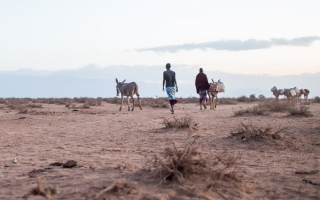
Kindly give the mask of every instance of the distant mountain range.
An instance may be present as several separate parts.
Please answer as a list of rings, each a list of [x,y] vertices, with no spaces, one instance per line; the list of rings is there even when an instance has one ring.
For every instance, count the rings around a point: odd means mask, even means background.
[[[123,66],[111,66],[102,68],[95,65],[91,65],[76,70],[40,71],[29,69],[22,69],[14,71],[4,71],[0,72],[0,97],[6,98],[11,97],[29,97],[34,98],[45,97],[47,98],[52,97],[56,98],[67,97],[112,97],[116,96],[116,85],[115,78],[118,78],[120,82],[126,78],[126,82],[134,81],[138,83],[141,97],[162,97],[167,95],[162,90],[162,74],[165,69],[165,66],[137,66],[133,67]],[[258,96],[261,94],[267,97],[273,97],[270,89],[274,86],[281,88],[289,88],[293,87],[304,88],[311,90],[310,97],[320,96],[320,73],[282,76],[232,74],[219,71],[205,71],[209,79],[213,78],[216,82],[219,78],[225,85],[226,89],[226,93],[221,94],[220,97],[238,97],[243,95],[248,96],[252,94]],[[176,97],[193,97],[197,96],[194,84],[196,76],[199,68],[179,65],[171,67],[176,73],[179,89]]]

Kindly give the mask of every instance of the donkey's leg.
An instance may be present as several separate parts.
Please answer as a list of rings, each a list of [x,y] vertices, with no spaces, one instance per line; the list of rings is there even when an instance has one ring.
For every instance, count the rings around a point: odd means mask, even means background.
[[[122,94],[121,99],[121,105],[119,111],[121,111],[123,103],[124,97]]]
[[[134,110],[134,100],[133,95],[132,93],[131,98],[133,103],[132,110],[133,112]]]
[[[127,99],[128,111],[130,111],[130,104],[129,106],[130,103],[129,96],[127,96]]]
[[[138,99],[140,110],[142,110],[141,101],[140,97],[139,96],[141,95],[137,94],[136,94]]]
[[[216,98],[215,109],[218,102],[218,96],[216,94]]]

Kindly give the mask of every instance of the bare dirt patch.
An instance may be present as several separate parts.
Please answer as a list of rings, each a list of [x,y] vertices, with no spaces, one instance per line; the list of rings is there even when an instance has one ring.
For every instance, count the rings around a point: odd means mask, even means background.
[[[214,110],[200,110],[196,103],[180,103],[176,105],[174,116],[179,119],[189,116],[195,128],[165,128],[164,119],[172,120],[173,116],[167,107],[146,106],[143,110],[119,112],[119,104],[92,101],[91,104],[88,99],[67,99],[59,101],[52,99],[47,102],[32,102],[42,106],[30,106],[27,112],[23,113],[4,104],[0,104],[0,193],[1,199],[22,199],[32,191],[27,200],[39,195],[44,198],[50,194],[53,199],[196,199],[319,199],[320,161],[320,104],[312,103],[307,105],[312,116],[304,117],[289,117],[288,107],[283,104],[269,104],[264,106],[271,115],[241,115],[234,118],[235,110],[249,109],[258,106],[259,102],[237,102],[237,104],[221,104]],[[234,164],[237,180],[223,171],[223,178],[213,178],[212,173],[203,173],[214,161],[227,159],[229,154],[236,157]],[[252,124],[256,128],[271,127],[270,133],[258,140],[244,141],[241,138],[244,133],[230,137],[231,132],[237,129],[241,123],[248,125]],[[186,137],[191,141],[196,137],[198,148],[190,151],[187,162],[195,171],[176,165],[180,161],[177,156],[186,151]],[[162,165],[152,165],[155,167],[148,171],[145,166],[146,160],[155,156],[162,160]],[[61,167],[70,160],[78,161],[76,167],[68,168]],[[10,105],[30,105],[23,101],[12,99]],[[274,134],[279,127],[286,127],[285,131]],[[83,104],[87,102],[90,106],[84,109]],[[174,169],[176,177],[169,174]],[[49,165],[58,162],[59,166]],[[161,171],[163,176],[156,176]],[[170,160],[175,159],[173,166]],[[203,158],[207,159],[204,166]],[[39,183],[38,176],[42,177]]]

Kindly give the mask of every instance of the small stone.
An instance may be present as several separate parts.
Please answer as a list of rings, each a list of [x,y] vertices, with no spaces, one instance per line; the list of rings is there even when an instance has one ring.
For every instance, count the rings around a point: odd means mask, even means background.
[[[64,165],[63,163],[63,168],[72,168],[77,166],[77,162],[73,160],[71,160],[67,161]]]

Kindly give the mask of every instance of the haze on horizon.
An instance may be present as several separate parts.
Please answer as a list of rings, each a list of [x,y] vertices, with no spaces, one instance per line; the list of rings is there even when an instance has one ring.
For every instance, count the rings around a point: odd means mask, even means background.
[[[219,1],[200,0],[196,1],[189,0],[183,1],[157,1],[153,0],[145,1],[140,0],[134,1],[126,0],[120,1],[112,0],[108,1],[98,0],[89,1],[79,0],[63,0],[49,1],[33,0],[29,1],[17,0],[10,1],[0,1],[0,71],[16,70],[28,68],[36,70],[48,70],[52,71],[68,69],[78,69],[93,63],[99,66],[104,67],[121,65],[126,66],[160,66],[170,62],[173,66],[178,65],[202,67],[208,71],[220,71],[229,73],[252,74],[289,75],[320,72],[319,54],[320,50],[320,26],[318,25],[320,17],[320,1],[305,0],[291,1],[282,0],[242,1],[233,0]]]

